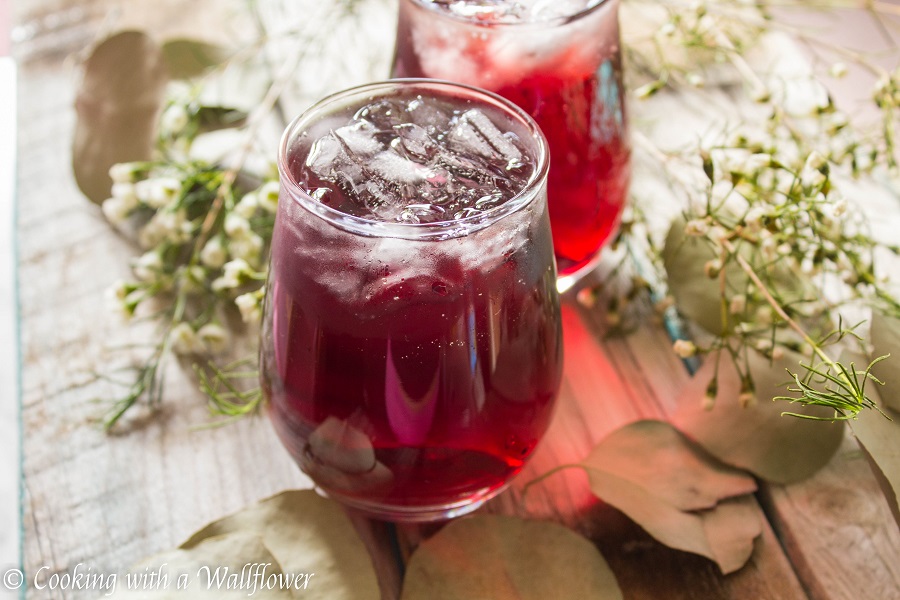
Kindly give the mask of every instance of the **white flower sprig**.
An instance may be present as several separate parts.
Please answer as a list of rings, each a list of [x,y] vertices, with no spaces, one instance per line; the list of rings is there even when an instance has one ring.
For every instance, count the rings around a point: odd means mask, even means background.
[[[102,204],[102,212],[112,224],[125,229],[136,225],[136,238],[144,253],[131,261],[133,280],[116,283],[110,295],[121,313],[129,318],[151,303],[165,329],[150,358],[138,369],[136,381],[116,404],[105,422],[111,428],[126,411],[147,394],[151,403],[159,401],[161,368],[160,363],[169,352],[201,364],[228,351],[233,336],[225,324],[228,311],[237,309],[245,321],[254,325],[258,323],[265,276],[264,258],[277,207],[278,183],[266,180],[256,189],[242,192],[224,180],[224,169],[195,161],[177,162],[167,161],[117,164],[109,171],[114,183],[111,197]],[[210,221],[209,215],[217,200],[221,207],[217,216]]]

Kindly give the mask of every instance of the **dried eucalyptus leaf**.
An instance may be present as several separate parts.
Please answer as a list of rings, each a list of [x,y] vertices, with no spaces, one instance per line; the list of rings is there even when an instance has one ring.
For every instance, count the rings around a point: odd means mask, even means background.
[[[231,56],[232,51],[224,47],[202,41],[187,39],[174,39],[165,42],[162,47],[163,53],[170,76],[175,79],[186,79],[202,75],[211,68],[223,63]]]
[[[756,401],[743,408],[738,400],[741,388],[740,377],[730,357],[724,355],[710,356],[679,397],[672,421],[677,428],[722,462],[747,470],[768,482],[789,483],[807,478],[826,465],[840,446],[844,429],[841,423],[820,422],[780,415],[784,410],[824,417],[832,416],[833,411],[823,407],[805,407],[771,399],[788,393],[785,386],[789,379],[786,369],[803,372],[799,362],[806,361],[800,354],[786,352],[784,357],[772,362],[753,351],[749,351],[748,361],[755,386]],[[703,405],[707,387],[714,375],[718,361],[718,396],[713,407],[707,410]]]
[[[151,159],[156,133],[156,124],[163,101],[168,75],[161,49],[149,36],[137,31],[128,31],[114,35],[100,43],[85,62],[82,81],[76,97],[77,118],[73,143],[73,169],[78,186],[89,199],[99,203],[109,197],[112,182],[108,174],[109,168],[116,163]]]
[[[683,218],[674,219],[667,235],[662,253],[669,289],[680,312],[708,332],[717,336],[730,336],[737,324],[748,320],[748,316],[730,314],[727,306],[723,307],[720,277],[710,278],[706,270],[707,262],[721,258],[705,238],[688,236],[685,232],[685,222]],[[786,305],[816,297],[815,289],[808,280],[797,275],[785,267],[776,264],[764,277],[768,285],[778,290],[778,295]],[[749,278],[732,259],[724,267],[727,296],[745,294],[750,286]],[[742,252],[743,257],[753,264],[750,250]],[[819,328],[826,328],[827,324],[821,323]]]
[[[656,539],[669,547],[705,556],[718,564],[723,573],[737,571],[752,555],[754,539],[762,532],[758,509],[753,503],[723,502],[727,499],[751,494],[757,489],[754,480],[747,475],[718,463],[701,453],[668,424],[657,421],[638,421],[616,431],[600,442],[582,463],[586,467],[591,489],[597,497],[620,510]]]
[[[702,513],[704,528],[708,540],[715,556],[714,560],[718,563],[725,574],[737,571],[750,559],[753,551],[753,540],[762,534],[763,524],[760,509],[754,498],[750,496],[744,496],[723,501],[713,510]]]
[[[725,465],[691,447],[685,438],[668,423],[650,420],[636,422],[615,431],[602,440],[582,463],[592,470],[600,470],[641,486],[680,510],[700,510],[714,507],[720,500],[752,493],[757,490],[755,480],[747,474]]]
[[[321,497],[311,490],[284,492],[206,526],[182,545],[182,549],[191,549],[210,537],[236,532],[250,532],[260,536],[276,558],[286,573],[315,573],[314,580],[316,584],[303,592],[304,598],[336,600],[379,599],[380,595],[377,578],[368,553],[349,519],[337,503]]]
[[[662,255],[670,292],[675,300],[677,308],[683,315],[714,335],[725,335],[731,332],[738,321],[734,315],[726,314],[726,322],[722,320],[722,301],[718,279],[711,279],[705,272],[706,262],[719,258],[705,239],[687,236],[685,232],[685,220],[680,218],[674,220],[666,237]],[[729,288],[743,293],[745,280],[734,266],[729,265],[726,274]]]
[[[873,411],[864,411],[857,420],[850,422],[850,426],[869,462],[889,505],[896,522],[900,527],[900,413],[882,405],[882,409],[892,420],[887,419]],[[878,397],[870,392],[874,399]]]
[[[419,546],[408,563],[400,600],[471,600],[475,599],[540,600],[555,598],[614,600],[623,598],[614,575],[598,550],[589,540],[558,524],[496,515],[480,515],[450,522],[439,532]]]
[[[885,383],[884,387],[879,389],[879,393],[885,405],[896,411],[900,411],[900,367],[896,366],[900,363],[900,319],[877,312],[872,312],[870,340],[873,347],[872,358],[887,355],[892,356],[874,369],[874,373]]]
[[[208,538],[190,550],[178,549],[148,558],[130,570],[130,574],[116,579],[114,594],[103,594],[103,598],[168,600],[228,598],[246,598],[250,595],[266,600],[290,600],[293,596],[290,590],[294,585],[304,592],[303,582],[288,584],[288,579],[275,558],[265,546],[258,534],[234,533],[228,535]],[[260,573],[271,585],[260,584],[260,580],[252,578],[254,572]],[[314,586],[317,582],[312,578],[308,580],[307,588]]]

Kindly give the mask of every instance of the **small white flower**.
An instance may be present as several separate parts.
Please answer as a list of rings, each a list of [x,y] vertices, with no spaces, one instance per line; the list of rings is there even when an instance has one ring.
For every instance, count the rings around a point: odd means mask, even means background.
[[[223,275],[212,282],[212,287],[214,291],[219,291],[236,288],[241,285],[244,275],[252,273],[250,266],[244,259],[235,259],[226,263],[223,267]]]
[[[115,163],[109,170],[109,175],[114,183],[131,183],[134,181],[135,167],[133,163]]]
[[[772,307],[768,305],[762,305],[757,310],[754,318],[758,326],[759,325],[766,326],[772,324],[774,319],[774,313]]]
[[[696,72],[692,72],[687,74],[686,78],[689,85],[699,88],[704,87],[706,82],[704,76]]]
[[[729,232],[723,227],[719,225],[716,225],[712,227],[711,226],[708,236],[710,240],[719,245],[722,245],[727,240],[729,236]]]
[[[259,206],[270,213],[274,214],[277,210],[280,186],[278,181],[269,181],[259,188],[257,195],[257,201]]]
[[[674,342],[673,347],[675,354],[684,359],[695,356],[697,352],[697,348],[695,344],[688,340],[679,339]]]
[[[259,292],[251,292],[236,297],[234,301],[239,310],[244,322],[250,324],[257,324],[261,319],[261,298]]]
[[[648,98],[656,93],[661,87],[661,83],[658,81],[652,81],[652,82],[645,84],[634,90],[634,94],[637,99],[644,99]]]
[[[849,124],[849,120],[846,114],[840,111],[836,111],[826,117],[827,130],[829,134],[833,135],[845,128]]]
[[[888,74],[882,74],[876,82],[873,89],[873,95],[876,99],[884,93],[889,87],[891,82],[890,78]]]
[[[169,177],[158,177],[144,180],[139,182],[135,185],[135,189],[138,199],[150,207],[159,209],[168,206],[178,195],[181,191],[181,182],[175,178]]]
[[[734,315],[740,315],[745,311],[747,302],[745,295],[740,294],[732,297],[729,304],[729,312]]]
[[[711,279],[716,278],[722,270],[723,265],[721,259],[713,259],[706,262],[704,266],[704,274]]]
[[[701,237],[707,234],[709,230],[709,223],[704,219],[692,219],[685,224],[685,234],[691,237]]]
[[[157,280],[163,269],[163,262],[161,257],[158,252],[151,251],[144,254],[135,260],[132,265],[132,270],[138,280],[146,282],[152,282]]]
[[[754,87],[751,93],[751,99],[758,103],[763,103],[768,102],[771,98],[771,92],[763,85],[758,85]]]
[[[230,340],[230,336],[227,330],[219,324],[210,323],[201,327],[197,332],[197,336],[209,354],[220,354],[229,348]]]
[[[251,192],[252,193],[245,194],[238,203],[234,206],[234,213],[245,219],[249,219],[254,216],[259,205],[256,194]]]
[[[805,165],[805,168],[811,169],[819,171],[823,171],[828,162],[826,157],[819,152],[815,150],[808,155]]]
[[[848,208],[848,205],[845,199],[842,198],[836,201],[833,206],[833,215],[835,218],[839,218],[843,216],[846,212]]]
[[[659,34],[666,37],[670,37],[674,35],[676,31],[676,25],[670,21],[662,25],[658,31]]]
[[[188,323],[182,322],[175,326],[170,332],[172,349],[175,353],[180,355],[203,354],[205,350],[204,345],[194,330]]]
[[[130,212],[130,210],[122,200],[118,198],[113,197],[104,201],[101,206],[101,209],[104,215],[109,222],[114,225],[120,225],[126,220]]]
[[[857,169],[864,172],[869,171],[874,165],[870,151],[862,149],[858,149],[854,154],[854,161]]]
[[[165,240],[175,244],[179,244],[189,239],[192,226],[186,219],[186,214],[184,210],[174,211],[160,211],[141,229],[138,235],[138,240],[142,247],[146,249],[152,248]]]
[[[251,230],[249,222],[243,217],[237,214],[231,213],[225,217],[224,229],[228,236],[233,237],[239,237],[250,232]]]
[[[134,184],[125,182],[126,183],[117,183],[112,184],[111,193],[112,197],[120,200],[129,212],[137,207],[139,203]]]
[[[166,135],[173,137],[182,132],[189,123],[189,115],[185,107],[179,104],[172,104],[164,111],[160,121],[160,129]]]
[[[759,233],[763,228],[763,218],[767,217],[769,213],[768,209],[758,205],[750,208],[744,218],[744,221],[750,231],[754,233]]]
[[[801,184],[806,188],[818,189],[823,186],[827,179],[826,175],[818,170],[804,168],[804,169],[801,173]]]
[[[232,239],[229,243],[228,249],[232,258],[245,260],[249,263],[258,263],[264,243],[263,239],[258,235],[252,232],[248,232]]]
[[[829,68],[829,73],[832,77],[837,78],[841,78],[845,76],[848,72],[848,68],[846,64],[842,62],[836,62]]]
[[[114,312],[127,320],[133,316],[133,310],[128,309],[127,300],[128,296],[136,291],[133,285],[123,280],[119,280],[106,290],[104,296],[106,305]]]
[[[200,253],[200,261],[206,266],[213,269],[217,269],[223,266],[227,259],[227,254],[220,237],[214,237],[205,244]]]

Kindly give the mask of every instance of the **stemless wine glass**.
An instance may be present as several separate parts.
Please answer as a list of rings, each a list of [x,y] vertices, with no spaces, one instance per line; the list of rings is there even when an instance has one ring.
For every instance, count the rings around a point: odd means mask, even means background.
[[[431,80],[395,80],[355,88],[323,99],[293,122],[284,134],[279,153],[281,192],[273,236],[260,355],[262,384],[276,432],[301,468],[331,497],[376,517],[402,521],[421,521],[452,517],[472,510],[501,490],[522,467],[548,426],[561,377],[562,344],[558,294],[546,200],[547,153],[545,140],[532,118],[506,100],[475,88]]]
[[[552,158],[549,179],[549,205],[555,250],[560,273],[560,290],[566,289],[593,266],[604,243],[617,228],[630,180],[630,152],[623,96],[617,0],[400,0],[393,77],[434,77],[474,85],[500,94],[531,113],[547,137]]]

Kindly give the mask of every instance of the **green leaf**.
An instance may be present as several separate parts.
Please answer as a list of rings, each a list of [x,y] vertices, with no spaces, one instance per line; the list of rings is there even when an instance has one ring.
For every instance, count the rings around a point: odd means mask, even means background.
[[[246,122],[248,115],[245,111],[229,107],[219,106],[200,106],[197,112],[197,118],[200,132],[202,133],[243,126]]]
[[[147,160],[151,158],[154,146],[157,119],[162,106],[168,75],[161,50],[156,42],[141,32],[128,31],[114,35],[100,43],[85,62],[83,76],[76,98],[77,117],[73,143],[73,168],[77,184],[83,193],[94,202],[101,202],[110,196],[111,181],[107,172],[114,163]]]
[[[321,497],[311,490],[300,490],[281,493],[204,527],[180,547],[189,550],[209,538],[237,532],[247,532],[260,536],[286,573],[315,573],[314,585],[303,591],[303,598],[331,600],[380,598],[377,578],[368,553],[343,509],[335,502]]]
[[[201,41],[188,39],[174,39],[165,42],[162,47],[164,57],[170,76],[175,79],[188,79],[202,75],[208,70],[223,63],[234,53],[227,48]]]
[[[114,595],[103,594],[102,598],[169,600],[230,598],[244,599],[251,595],[264,600],[289,600],[294,597],[285,582],[275,586],[262,586],[252,576],[257,564],[264,578],[277,583],[279,575],[287,575],[258,535],[243,533],[232,534],[209,538],[189,550],[179,549],[148,558],[130,570],[131,583],[127,575],[117,578]],[[304,593],[318,585],[315,576],[308,579],[307,590],[299,589]],[[247,573],[247,565],[254,565]]]
[[[400,600],[473,600],[477,599],[536,600],[559,598],[586,600],[615,600],[624,598],[613,574],[599,551],[589,540],[558,524],[494,515],[477,515],[452,522],[417,548],[407,566]]]
[[[900,413],[900,368],[896,367],[900,359],[900,319],[878,312],[872,311],[870,340],[873,348],[872,359],[889,354],[891,358],[881,363],[874,371],[877,377],[885,383],[884,388],[880,387],[878,392],[886,406]]]
[[[756,401],[743,408],[738,400],[742,387],[741,377],[727,353],[709,357],[679,397],[677,409],[671,420],[676,427],[721,461],[749,471],[765,480],[778,483],[789,483],[807,478],[824,466],[839,448],[844,432],[842,423],[820,422],[781,416],[785,410],[817,416],[831,416],[834,411],[821,407],[804,407],[771,401],[775,396],[784,395],[789,378],[786,369],[803,372],[799,362],[808,360],[796,353],[786,352],[784,358],[771,362],[751,349],[747,359],[755,387]],[[711,410],[704,407],[704,398],[707,388],[715,373],[718,361],[718,396]]]
[[[705,556],[715,561],[725,574],[741,569],[752,554],[754,540],[762,531],[759,509],[748,496],[756,490],[755,480],[746,474],[721,464],[692,446],[684,437],[667,423],[647,420],[635,422],[612,433],[599,443],[581,464],[585,467],[593,494],[623,512],[652,536],[669,547]]]

